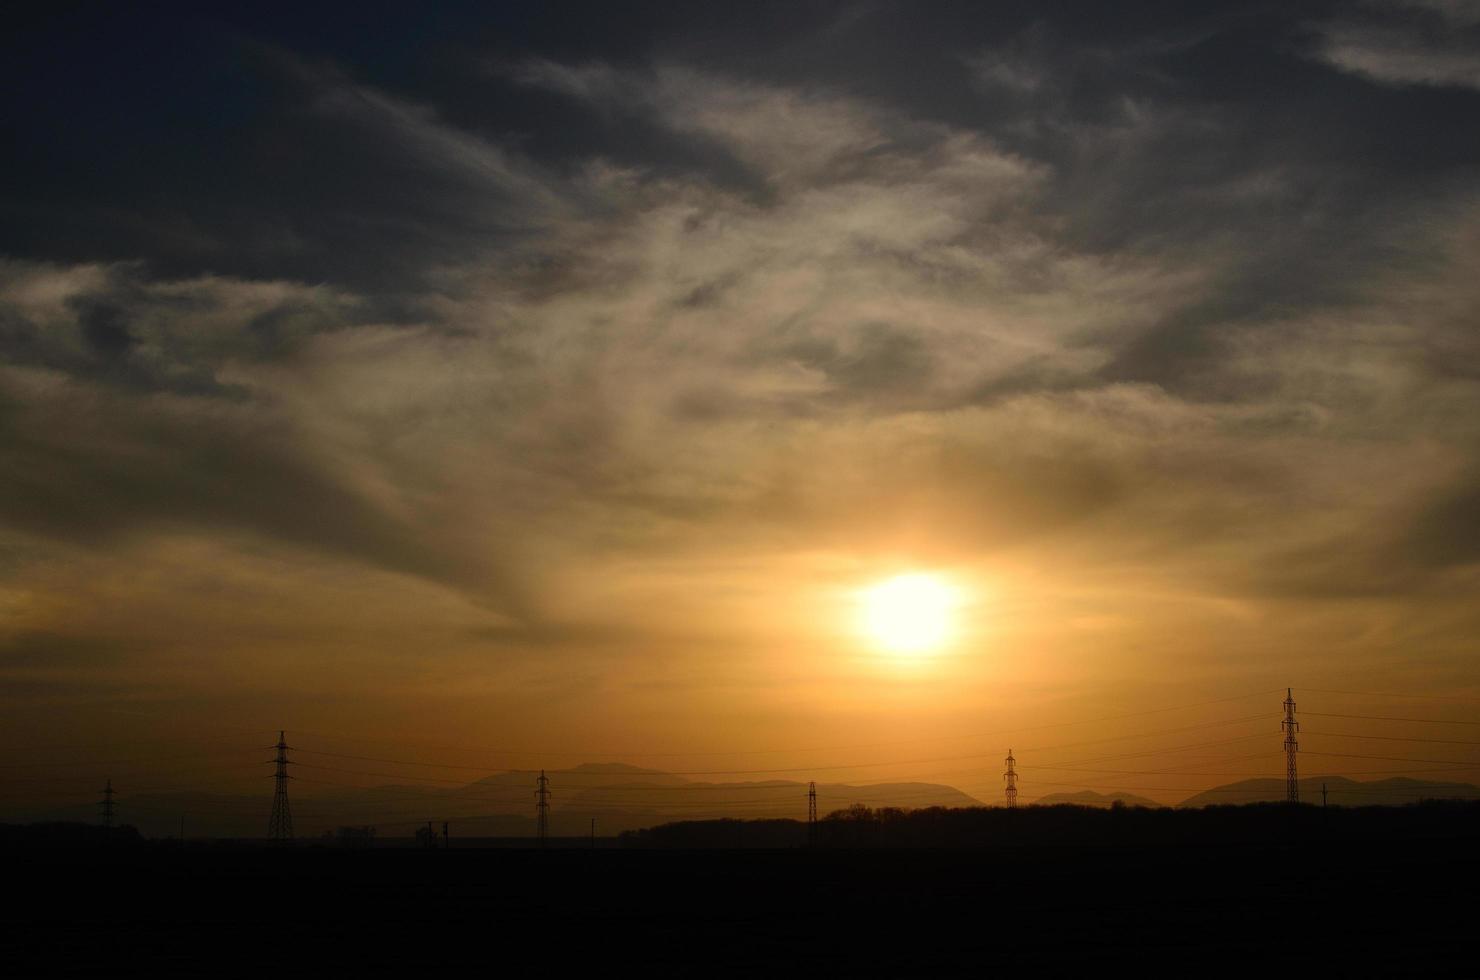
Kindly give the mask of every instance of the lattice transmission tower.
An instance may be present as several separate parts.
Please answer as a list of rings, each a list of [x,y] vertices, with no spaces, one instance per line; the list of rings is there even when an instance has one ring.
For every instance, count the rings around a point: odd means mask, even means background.
[[[1005,761],[1006,769],[1003,776],[1006,786],[1005,790],[1007,807],[1015,808],[1017,804],[1018,791],[1017,782],[1018,774],[1015,768],[1015,761],[1010,748]]]
[[[808,792],[808,844],[815,844],[816,840],[818,813],[817,815],[817,793],[815,781],[810,781]]]
[[[1296,703],[1293,698],[1292,690],[1287,687],[1287,697],[1283,703],[1284,717],[1280,725],[1284,734],[1284,749],[1287,765],[1287,802],[1291,804],[1299,804],[1299,793],[1297,767],[1298,742],[1296,736],[1299,730],[1299,724],[1295,717]]]
[[[280,731],[279,741],[276,745],[275,768],[274,776],[275,788],[267,838],[274,841],[288,841],[294,838],[288,791],[288,781],[290,777],[287,768],[290,763],[287,754],[290,747],[285,740],[285,733]]]
[[[113,798],[116,792],[111,785],[111,778],[107,778],[103,792],[103,800],[98,803],[101,810],[102,823],[105,828],[112,828],[114,821],[114,813],[116,805]]]
[[[540,848],[546,846],[548,834],[548,816],[550,791],[548,787],[549,781],[544,770],[541,770],[537,783],[536,795],[537,801],[537,836]]]

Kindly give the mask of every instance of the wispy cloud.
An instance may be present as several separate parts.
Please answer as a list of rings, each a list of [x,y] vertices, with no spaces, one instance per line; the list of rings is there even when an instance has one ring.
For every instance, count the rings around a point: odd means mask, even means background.
[[[1441,620],[1452,645],[1475,617],[1461,608],[1480,563],[1472,516],[1479,445],[1480,353],[1473,336],[1476,200],[1461,133],[1419,162],[1386,151],[1358,110],[1324,105],[1332,86],[1373,91],[1329,66],[1392,83],[1475,87],[1450,39],[1402,30],[1365,8],[1324,28],[1322,54],[1200,22],[1136,43],[1023,26],[929,62],[919,88],[885,92],[819,67],[707,67],[699,57],[512,57],[447,89],[414,91],[270,49],[253,66],[293,96],[270,108],[282,130],[257,147],[292,194],[252,193],[198,219],[236,264],[182,271],[177,254],[84,259],[15,256],[0,264],[0,520],[5,538],[3,658],[30,685],[53,656],[60,683],[89,658],[133,665],[158,656],[172,684],[208,686],[254,645],[338,664],[374,659],[409,688],[497,693],[506,680],[574,690],[619,661],[634,684],[768,690],[846,672],[837,661],[788,657],[841,645],[794,597],[834,596],[859,575],[902,562],[934,563],[1001,584],[995,623],[1067,674],[1095,669],[1079,623],[1118,622],[1125,650],[1168,649],[1189,629],[1213,651],[1233,642],[1215,623],[1262,624],[1289,650],[1336,623],[1376,652]],[[512,110],[533,99],[589,139],[566,144]],[[202,674],[170,637],[214,625]],[[1273,52],[1237,84],[1203,65],[1244,62],[1256,43]],[[1467,32],[1465,7],[1400,12]],[[1260,619],[1282,603],[1292,626]],[[1332,613],[1337,596],[1367,612]]]
[[[1362,5],[1348,19],[1333,21],[1322,28],[1321,56],[1333,66],[1385,84],[1448,86],[1480,89],[1480,6],[1468,0],[1390,0]]]

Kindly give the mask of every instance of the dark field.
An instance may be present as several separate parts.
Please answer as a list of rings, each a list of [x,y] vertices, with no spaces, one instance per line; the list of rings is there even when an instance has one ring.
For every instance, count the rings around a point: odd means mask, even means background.
[[[1297,969],[1306,974],[1476,974],[1474,897],[1480,857],[1475,832],[1451,829],[1443,838],[1279,841],[996,846],[972,848],[648,849],[628,847],[442,850],[146,844],[115,847],[10,847],[6,859],[9,891],[22,902],[7,924],[4,957],[16,976],[92,973],[204,976],[250,973],[429,976],[600,971],[604,975],[949,974],[1131,972],[1188,975]]]

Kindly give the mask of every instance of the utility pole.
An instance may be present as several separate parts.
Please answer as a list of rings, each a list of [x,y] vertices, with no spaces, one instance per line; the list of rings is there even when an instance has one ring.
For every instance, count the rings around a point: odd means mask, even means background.
[[[103,794],[104,798],[99,804],[101,811],[103,826],[109,828],[113,827],[115,804],[113,798],[116,792],[111,785],[111,778],[107,778]]]
[[[1327,784],[1323,782],[1321,791],[1322,795],[1322,808],[1325,809],[1327,805]]]
[[[1299,724],[1295,717],[1296,703],[1293,698],[1292,689],[1287,688],[1287,697],[1283,703],[1284,715],[1281,727],[1285,735],[1284,743],[1287,765],[1287,804],[1299,804],[1299,793],[1297,767],[1298,742],[1296,736],[1299,730]]]
[[[591,818],[590,833],[591,848],[594,850],[596,846],[596,821],[594,817]]]
[[[548,800],[549,796],[548,779],[544,770],[541,771],[537,781],[537,835],[540,848],[546,847],[548,835]]]
[[[1010,748],[1005,761],[1006,769],[1003,777],[1006,784],[1006,804],[1008,808],[1015,808],[1017,804],[1018,793],[1017,782],[1018,774],[1015,768],[1015,761]]]
[[[449,822],[444,820],[442,824],[443,843],[444,849],[450,849],[450,839]]]
[[[279,741],[275,746],[275,789],[268,833],[269,841],[289,841],[293,839],[293,827],[288,795],[288,774],[287,767],[290,763],[287,754],[290,747],[286,744],[284,732],[280,731]]]

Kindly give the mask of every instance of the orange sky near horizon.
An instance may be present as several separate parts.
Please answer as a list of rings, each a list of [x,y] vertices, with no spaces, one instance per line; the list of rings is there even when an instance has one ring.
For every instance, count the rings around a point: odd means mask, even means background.
[[[0,90],[20,151],[0,165],[0,798],[13,803],[102,785],[265,793],[264,748],[280,728],[301,748],[394,761],[339,775],[359,786],[442,766],[557,769],[604,759],[673,770],[858,782],[930,779],[997,803],[1006,749],[1018,756],[1024,800],[1085,787],[1172,802],[1236,778],[1283,775],[1278,706],[1287,687],[1307,712],[1301,771],[1369,777],[1431,770],[1473,780],[1480,686],[1480,87],[1454,48],[1480,24],[1454,4],[1361,4],[1328,10],[1106,12],[876,3],[849,10],[802,3],[723,29],[656,7],[642,18],[494,7],[340,30],[243,10],[179,22],[156,10],[129,11],[130,46],[100,9],[28,22]],[[860,604],[901,575],[938,584],[947,622],[935,625]]]

